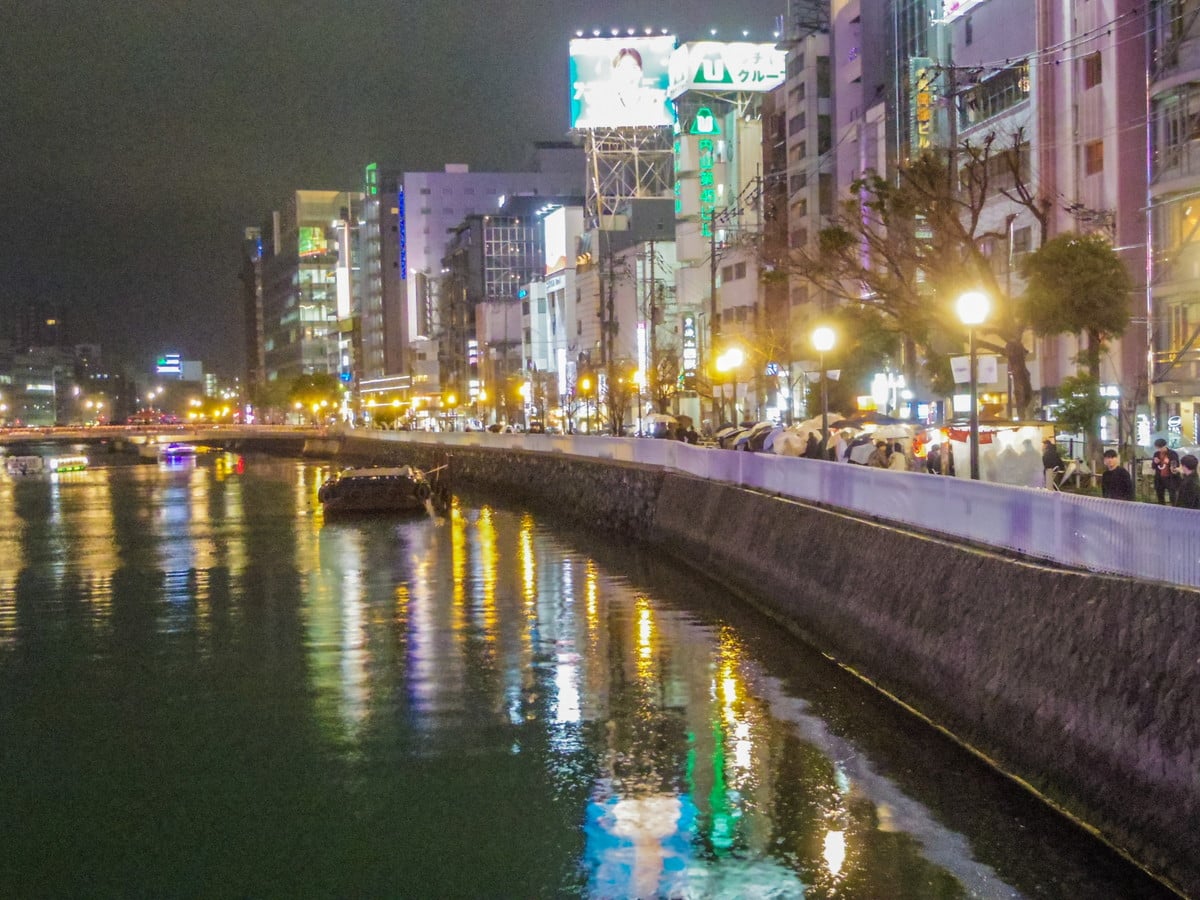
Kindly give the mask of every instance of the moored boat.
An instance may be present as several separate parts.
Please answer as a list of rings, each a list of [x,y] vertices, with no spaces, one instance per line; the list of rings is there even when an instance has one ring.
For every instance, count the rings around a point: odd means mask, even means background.
[[[11,456],[5,458],[5,468],[9,475],[23,475],[40,473],[44,471],[44,461],[41,456]]]
[[[165,446],[161,446],[158,455],[158,461],[168,463],[174,463],[194,460],[197,454],[196,448],[189,444],[171,442]]]
[[[83,455],[76,455],[74,456],[67,456],[53,457],[49,458],[48,463],[50,471],[62,473],[68,472],[81,471],[87,469],[89,464],[88,458]]]
[[[345,469],[324,482],[318,490],[318,498],[326,514],[343,513],[408,512],[445,510],[449,505],[450,497],[448,481],[442,477],[448,469],[444,466],[426,472],[409,465],[396,466],[370,466]]]

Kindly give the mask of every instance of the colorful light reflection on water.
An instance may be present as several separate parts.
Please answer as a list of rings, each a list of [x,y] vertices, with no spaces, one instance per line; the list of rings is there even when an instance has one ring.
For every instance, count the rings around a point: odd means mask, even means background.
[[[10,789],[0,810],[0,894],[319,896],[869,897],[1153,896],[1155,887],[1013,788],[712,588],[661,561],[555,529],[533,516],[460,501],[448,517],[324,522],[314,495],[327,470],[307,463],[218,457],[187,468],[94,466],[70,479],[0,479],[0,757]]]

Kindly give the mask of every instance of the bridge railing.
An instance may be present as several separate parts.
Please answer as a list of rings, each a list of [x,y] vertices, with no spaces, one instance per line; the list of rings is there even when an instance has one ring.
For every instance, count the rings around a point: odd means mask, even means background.
[[[574,436],[476,433],[355,432],[356,436],[377,437],[387,441],[511,448],[660,466],[701,478],[721,481],[915,527],[973,543],[1005,549],[1068,566],[1200,588],[1200,513],[1153,504],[1106,500],[1096,497],[917,473],[898,472],[801,458],[708,449],[675,441]]]

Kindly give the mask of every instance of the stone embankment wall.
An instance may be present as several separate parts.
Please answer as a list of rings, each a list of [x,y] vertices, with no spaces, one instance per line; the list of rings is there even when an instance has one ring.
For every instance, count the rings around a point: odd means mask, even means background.
[[[1200,896],[1200,592],[1175,587],[1064,571],[1019,561],[820,508],[647,467],[520,451],[454,448],[450,461],[455,482],[633,540],[651,543],[720,580],[790,629],[892,694],[995,762],[1189,894]],[[350,439],[308,451],[334,451],[346,459],[399,459],[427,467],[447,461],[444,451]]]

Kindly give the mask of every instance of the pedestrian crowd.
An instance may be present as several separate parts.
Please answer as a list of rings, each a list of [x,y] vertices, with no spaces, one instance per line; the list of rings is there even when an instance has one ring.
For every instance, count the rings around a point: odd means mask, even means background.
[[[890,441],[852,432],[847,429],[835,434],[832,445],[823,451],[819,432],[809,431],[802,456],[814,459],[824,459],[897,471],[914,471],[923,467],[929,474],[956,475],[952,445],[931,444],[926,448],[923,464],[908,452],[900,441]],[[1181,457],[1162,439],[1158,439],[1152,461],[1154,488],[1158,502],[1183,508],[1200,509],[1200,459],[1189,453]],[[1135,500],[1134,482],[1129,470],[1122,465],[1117,450],[1109,449],[1103,453],[1104,470],[1100,477],[1101,496],[1108,499]],[[1047,437],[1042,444],[1041,464],[1046,488],[1056,489],[1061,479],[1075,471],[1062,457],[1054,440]],[[1026,451],[1036,459],[1036,452],[1026,440]]]
[[[1176,451],[1168,447],[1165,439],[1160,438],[1155,441],[1155,452],[1152,458],[1152,465],[1154,476],[1154,490],[1159,504],[1170,504],[1181,508],[1200,509],[1200,480],[1197,475],[1198,458],[1190,453],[1180,457]]]

